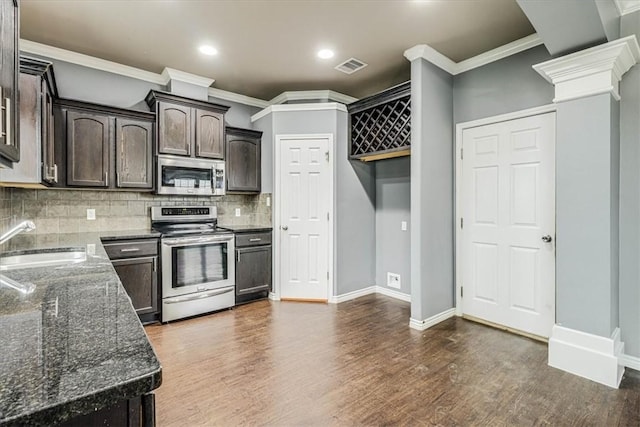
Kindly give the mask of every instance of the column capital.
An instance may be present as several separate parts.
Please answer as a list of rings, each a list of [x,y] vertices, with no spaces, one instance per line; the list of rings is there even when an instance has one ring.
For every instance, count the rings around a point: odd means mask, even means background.
[[[619,89],[619,83],[623,75],[640,60],[640,48],[637,38],[633,35],[534,65],[533,67],[541,76],[555,86],[555,95],[554,102],[561,102],[609,92],[616,100],[620,100]]]

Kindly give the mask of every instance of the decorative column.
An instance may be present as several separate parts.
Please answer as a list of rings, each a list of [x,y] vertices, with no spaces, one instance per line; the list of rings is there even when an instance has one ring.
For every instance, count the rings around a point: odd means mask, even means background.
[[[549,343],[549,365],[612,387],[618,387],[625,369],[617,363],[625,345],[620,341],[618,285],[619,219],[619,146],[620,142],[619,83],[625,73],[640,60],[640,48],[634,35],[535,65],[534,69],[555,86],[555,104],[557,102],[556,201],[556,322]]]

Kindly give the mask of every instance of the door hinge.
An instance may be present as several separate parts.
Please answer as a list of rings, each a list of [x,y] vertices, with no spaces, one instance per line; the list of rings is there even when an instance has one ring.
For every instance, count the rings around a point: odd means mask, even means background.
[[[461,161],[463,158],[463,148],[461,148],[460,153]]]
[[[326,152],[325,153],[326,161],[329,162],[329,151],[328,151]]]
[[[461,287],[461,299],[463,296],[463,287]]]
[[[464,220],[461,216],[460,221],[460,228],[463,229],[464,225]]]
[[[329,222],[329,212],[327,212],[327,219]]]
[[[327,275],[327,280],[329,280],[329,273],[327,270],[326,277]]]

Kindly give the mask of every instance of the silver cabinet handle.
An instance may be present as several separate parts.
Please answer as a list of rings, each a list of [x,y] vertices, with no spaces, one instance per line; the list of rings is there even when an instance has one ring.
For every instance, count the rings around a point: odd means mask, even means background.
[[[281,229],[285,231],[288,230],[288,226],[281,226]]]
[[[4,129],[3,115],[4,114],[0,114],[0,138],[6,135],[5,134]],[[2,93],[3,89],[0,85],[0,113],[2,113],[2,110],[4,110],[4,108],[1,103],[2,97]],[[4,142],[8,144],[8,137]]]
[[[140,251],[140,248],[124,248],[126,249],[122,249],[119,251],[125,253],[136,252]]]
[[[11,115],[10,102],[11,102],[10,98],[5,98],[6,123],[6,128],[5,132],[6,138],[6,143],[7,145],[11,145]]]
[[[548,243],[549,243],[553,240],[552,236],[548,235],[544,235],[546,236],[542,236],[542,238],[541,238],[543,242]]]
[[[54,164],[52,168],[53,170],[53,182],[57,183],[58,181],[58,169],[57,164]]]
[[[261,238],[253,238],[248,240],[250,241],[248,242],[258,242],[262,240]]]
[[[238,251],[236,251],[236,262],[240,262],[240,252]]]
[[[106,170],[104,174],[105,180],[105,186],[108,186],[109,185],[108,178],[108,173]]]

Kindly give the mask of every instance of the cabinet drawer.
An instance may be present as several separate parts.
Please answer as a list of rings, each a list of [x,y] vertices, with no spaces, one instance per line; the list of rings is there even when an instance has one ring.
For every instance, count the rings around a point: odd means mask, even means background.
[[[110,259],[130,258],[135,257],[152,256],[157,255],[158,249],[157,240],[147,240],[143,241],[132,241],[113,243],[106,243],[103,245]]]
[[[264,232],[260,232],[241,234],[236,234],[235,243],[237,247],[256,246],[261,245],[267,245],[271,244],[272,240],[272,231],[266,231]]]

